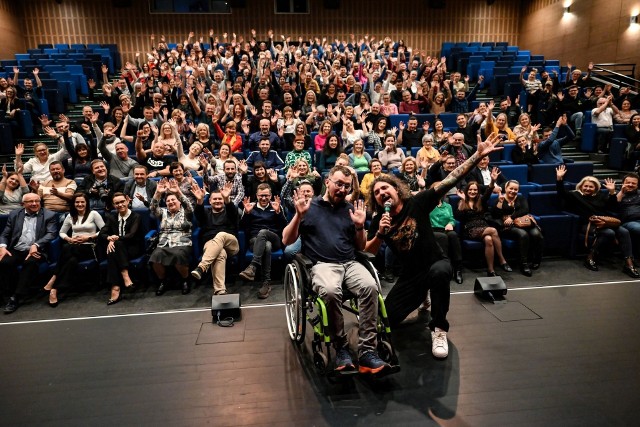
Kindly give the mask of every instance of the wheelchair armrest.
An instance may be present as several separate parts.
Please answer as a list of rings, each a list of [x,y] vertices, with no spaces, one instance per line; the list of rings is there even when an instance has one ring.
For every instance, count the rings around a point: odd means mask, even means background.
[[[375,261],[375,255],[365,251],[357,251],[355,253],[356,259],[359,263],[360,262],[368,261],[372,263]]]
[[[302,264],[307,271],[310,271],[313,266],[313,262],[307,257],[300,253],[295,254],[295,258],[298,262]]]

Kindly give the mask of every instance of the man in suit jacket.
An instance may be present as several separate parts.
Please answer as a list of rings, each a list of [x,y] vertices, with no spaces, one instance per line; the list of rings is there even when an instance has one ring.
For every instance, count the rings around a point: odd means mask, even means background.
[[[466,177],[465,184],[473,181],[478,182],[480,194],[483,194],[486,188],[491,181],[491,168],[489,165],[489,157],[487,156],[482,158],[476,167],[471,170]],[[500,192],[502,187],[506,181],[506,179],[501,173],[495,183],[494,192],[496,193]]]
[[[50,244],[56,237],[58,233],[58,224],[56,214],[41,207],[41,199],[36,193],[28,193],[23,196],[23,208],[17,209],[11,212],[6,225],[0,237],[0,274],[7,291],[11,296],[4,310],[5,314],[10,314],[17,310],[20,299],[25,297],[29,286],[36,281],[39,271],[39,265],[46,261],[46,255]],[[22,265],[22,270],[18,276],[18,265]]]
[[[148,178],[148,171],[145,165],[139,165],[134,168],[133,175],[134,173],[134,179],[126,183],[123,192],[131,201],[131,208],[149,208],[151,199],[155,193],[157,186],[157,182]]]

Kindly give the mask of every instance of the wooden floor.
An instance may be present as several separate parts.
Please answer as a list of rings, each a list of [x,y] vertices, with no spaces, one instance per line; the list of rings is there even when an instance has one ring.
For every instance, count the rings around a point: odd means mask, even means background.
[[[425,318],[393,331],[402,369],[401,373],[375,382],[361,377],[333,385],[313,371],[308,350],[298,351],[287,337],[283,306],[244,308],[242,321],[230,329],[212,325],[209,311],[193,311],[70,320],[0,324],[0,425],[124,426],[133,425],[190,426],[194,425],[233,426],[258,425],[273,426],[625,426],[636,425],[640,416],[640,335],[638,307],[640,284],[636,282],[510,290],[505,306],[484,306],[470,293],[453,294],[451,307],[450,356],[446,361],[433,360]]]

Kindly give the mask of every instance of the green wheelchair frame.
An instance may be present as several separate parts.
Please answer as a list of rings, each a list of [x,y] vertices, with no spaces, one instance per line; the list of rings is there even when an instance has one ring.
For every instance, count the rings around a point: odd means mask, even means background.
[[[310,272],[313,264],[310,260],[301,254],[296,254],[294,260],[285,267],[284,283],[286,316],[288,331],[291,339],[295,344],[300,345],[305,341],[307,322],[311,325],[313,332],[312,348],[314,365],[319,374],[327,374],[332,360],[331,349],[332,345],[327,309],[325,303],[311,288]],[[377,350],[380,357],[385,361],[398,369],[398,359],[391,343],[391,331],[377,272],[373,264],[375,256],[363,251],[357,251],[356,260],[366,267],[375,279],[378,289]],[[352,313],[357,317],[359,313],[355,296],[347,292],[343,299],[342,309]]]

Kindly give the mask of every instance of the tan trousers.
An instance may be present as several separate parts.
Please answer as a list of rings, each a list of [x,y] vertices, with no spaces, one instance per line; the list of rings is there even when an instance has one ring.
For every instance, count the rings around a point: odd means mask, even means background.
[[[208,271],[209,267],[213,264],[212,271],[214,292],[224,290],[226,290],[225,283],[226,273],[225,275],[226,261],[228,256],[232,256],[238,253],[239,249],[239,245],[236,236],[225,232],[220,232],[212,239],[206,242],[204,246],[204,250],[202,258],[198,266],[205,272]]]

